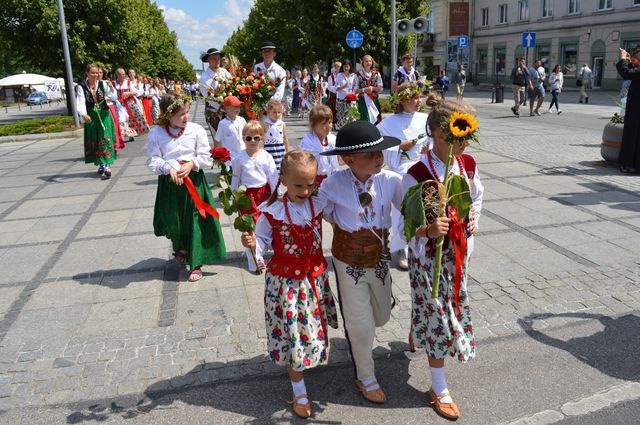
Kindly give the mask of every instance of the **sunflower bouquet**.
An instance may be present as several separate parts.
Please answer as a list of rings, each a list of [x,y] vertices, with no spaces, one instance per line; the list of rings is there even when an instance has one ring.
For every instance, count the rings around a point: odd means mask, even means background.
[[[450,174],[450,167],[453,160],[452,150],[455,144],[463,144],[470,140],[479,143],[477,133],[479,126],[478,122],[472,115],[455,111],[443,120],[442,125],[445,140],[448,145],[448,152],[445,164],[445,172],[443,181],[428,180],[418,184],[409,189],[402,203],[402,210],[405,220],[405,235],[409,241],[421,226],[433,223],[437,217],[444,217],[448,215],[458,222],[468,218],[472,203],[469,185],[464,175]],[[444,235],[437,238],[432,283],[432,298],[437,298],[439,287]]]

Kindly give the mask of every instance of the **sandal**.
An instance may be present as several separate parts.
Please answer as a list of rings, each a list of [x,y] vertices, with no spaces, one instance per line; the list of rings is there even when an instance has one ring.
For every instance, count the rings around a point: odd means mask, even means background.
[[[200,280],[203,276],[203,274],[200,267],[197,267],[192,270],[188,278],[189,283],[190,282],[194,282]]]
[[[441,416],[447,419],[453,420],[457,420],[460,416],[460,412],[455,402],[448,403],[444,403],[440,401],[443,398],[450,395],[447,391],[439,395],[440,396],[436,395],[432,388],[427,392],[429,399],[430,403],[434,408],[437,413]]]
[[[295,397],[291,401],[287,402],[292,405],[292,410],[298,417],[303,418],[307,418],[311,416],[311,404],[307,395],[308,394],[302,394]],[[299,400],[304,398],[308,399],[306,404],[298,403],[298,399]]]
[[[387,399],[386,395],[382,389],[379,385],[377,381],[372,382],[369,386],[365,387],[360,380],[356,380],[356,385],[357,389],[362,395],[365,399],[369,401],[377,404],[381,404],[385,403]],[[380,387],[374,390],[368,390],[376,385]]]
[[[173,253],[175,259],[181,267],[185,268],[187,264],[186,253],[187,252],[182,251],[177,251]]]

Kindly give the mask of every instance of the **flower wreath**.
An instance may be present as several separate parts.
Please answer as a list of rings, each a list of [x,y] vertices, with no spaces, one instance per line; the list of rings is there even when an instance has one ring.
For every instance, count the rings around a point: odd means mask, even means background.
[[[169,125],[170,120],[173,116],[183,105],[191,103],[191,96],[181,96],[177,98],[172,104],[168,106],[166,111],[160,113],[156,121],[156,124],[163,126]]]
[[[421,95],[425,88],[425,81],[421,80],[409,82],[409,87],[402,90],[396,92],[392,94],[391,99],[392,105],[395,107],[401,103],[405,101],[409,100],[417,95]]]

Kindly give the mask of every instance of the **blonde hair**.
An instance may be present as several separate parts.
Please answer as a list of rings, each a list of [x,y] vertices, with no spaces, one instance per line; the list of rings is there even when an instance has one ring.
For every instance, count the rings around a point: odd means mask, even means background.
[[[446,118],[455,112],[465,113],[475,115],[475,110],[467,101],[449,100],[444,100],[437,103],[432,109],[428,116],[426,128],[427,135],[432,137],[435,130],[440,127]]]
[[[280,101],[275,99],[271,99],[267,104],[267,106],[266,108],[268,112],[277,108],[282,108],[283,110],[284,106],[283,103]]]
[[[250,120],[244,127],[242,131],[242,135],[244,136],[251,135],[258,135],[263,136],[265,131],[262,125],[259,121],[255,120]]]
[[[309,114],[309,121],[311,128],[319,124],[322,124],[330,120],[333,121],[333,114],[330,108],[325,105],[319,104],[312,108]]]
[[[314,168],[314,174],[317,174],[317,161],[314,155],[307,151],[296,149],[288,152],[283,156],[280,168],[280,176],[286,176],[292,168],[301,167],[307,169]],[[278,189],[280,185],[280,181],[279,180],[276,188],[271,195],[268,202],[268,206],[272,204],[277,200],[278,194]]]

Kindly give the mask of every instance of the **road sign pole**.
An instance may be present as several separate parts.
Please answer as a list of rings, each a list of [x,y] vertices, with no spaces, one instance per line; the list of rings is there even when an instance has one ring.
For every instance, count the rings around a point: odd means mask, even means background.
[[[529,60],[529,47],[526,48],[525,58],[525,62],[528,66]]]
[[[396,34],[396,0],[391,0],[391,76],[395,75],[397,61],[397,57]]]

